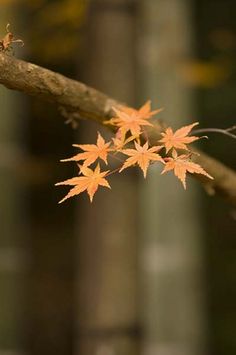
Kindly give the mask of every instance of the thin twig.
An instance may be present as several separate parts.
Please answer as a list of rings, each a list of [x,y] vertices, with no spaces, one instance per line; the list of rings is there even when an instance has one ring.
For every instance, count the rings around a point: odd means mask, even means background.
[[[105,177],[111,176],[109,175],[116,173],[117,171],[118,173],[121,168],[122,167],[120,167],[118,168],[117,168],[114,170],[108,172]]]
[[[146,141],[146,143],[147,141],[149,146],[149,140],[147,132],[143,126],[143,132],[140,133],[143,134]]]
[[[115,155],[113,154],[108,153],[108,155],[112,158],[116,159],[118,161],[123,163],[124,161]]]
[[[234,139],[236,139],[236,135],[229,132],[236,130],[236,125],[235,125],[231,127],[226,129],[212,128],[206,128],[194,130],[192,132],[193,136],[194,134],[209,133],[218,133],[226,135]]]

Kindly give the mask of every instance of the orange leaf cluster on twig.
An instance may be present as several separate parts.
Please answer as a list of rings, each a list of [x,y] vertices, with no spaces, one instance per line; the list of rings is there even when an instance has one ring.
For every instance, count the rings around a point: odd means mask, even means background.
[[[128,107],[114,107],[113,109],[115,116],[105,123],[112,125],[116,128],[115,136],[107,143],[99,132],[96,144],[76,144],[73,146],[82,150],[82,151],[70,158],[60,160],[64,162],[70,161],[83,162],[79,167],[78,177],[75,177],[56,184],[57,185],[69,185],[73,187],[60,203],[87,190],[91,202],[99,186],[110,187],[108,181],[104,178],[117,171],[122,172],[123,170],[136,165],[142,170],[144,177],[146,177],[149,165],[158,163],[163,164],[163,169],[162,174],[172,170],[176,176],[186,189],[186,176],[187,172],[201,174],[211,179],[213,178],[199,165],[191,161],[191,151],[187,145],[199,139],[197,136],[189,136],[191,129],[199,123],[195,123],[183,127],[174,132],[170,126],[162,133],[162,138],[156,142],[155,146],[149,147],[148,140],[141,144],[141,135],[146,136],[145,126],[154,126],[150,121],[152,117],[161,111],[161,109],[151,111],[151,106],[150,101],[148,101],[138,110]],[[118,169],[112,170],[100,171],[100,166],[97,160],[100,159],[108,166],[108,156],[121,160],[122,164]],[[116,157],[117,154],[122,154],[128,156],[124,161]],[[95,170],[88,167],[97,162]],[[176,150],[181,150],[179,155]],[[182,154],[184,149],[187,154]]]

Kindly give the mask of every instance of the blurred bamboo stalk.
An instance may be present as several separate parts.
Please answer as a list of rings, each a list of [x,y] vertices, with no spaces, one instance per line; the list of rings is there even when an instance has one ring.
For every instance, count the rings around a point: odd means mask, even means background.
[[[171,176],[161,179],[158,169],[152,168],[147,183],[143,186],[140,198],[140,210],[142,237],[140,262],[142,270],[142,299],[143,313],[142,317],[145,330],[143,349],[143,355],[203,355],[205,351],[205,339],[206,321],[204,311],[204,272],[203,253],[201,241],[202,230],[201,226],[200,205],[194,186],[188,186],[188,194],[184,194]],[[193,3],[188,0],[141,0],[140,19],[140,68],[143,93],[157,106],[166,107],[160,117],[173,127],[179,127],[188,123],[188,119],[193,117],[194,108],[192,91],[185,86],[180,74],[181,64],[191,55],[193,38],[192,31],[193,21],[190,14],[193,9]]]
[[[137,321],[137,270],[136,266],[137,254],[137,232],[136,228],[137,220],[137,184],[135,176],[127,173],[125,177],[119,176],[111,178],[114,188],[110,194],[98,194],[92,206],[86,201],[79,210],[78,221],[78,308],[76,353],[80,355],[138,355],[139,331]],[[85,66],[85,82],[113,95],[121,100],[134,104],[135,94],[135,1],[119,0],[112,1],[108,0],[93,0],[91,6],[88,21],[89,30],[88,47],[88,57]],[[87,129],[84,133],[87,141],[92,132]]]

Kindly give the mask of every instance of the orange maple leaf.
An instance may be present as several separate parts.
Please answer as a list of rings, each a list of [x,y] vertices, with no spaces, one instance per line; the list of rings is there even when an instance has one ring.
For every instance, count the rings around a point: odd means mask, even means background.
[[[179,129],[174,133],[171,127],[168,127],[165,132],[160,133],[164,137],[157,142],[163,143],[166,149],[166,153],[168,153],[172,148],[189,150],[188,149],[186,145],[187,144],[188,144],[200,139],[200,137],[192,136],[187,136],[194,126],[198,125],[199,123],[197,122],[190,125],[185,126]]]
[[[130,115],[131,114],[135,114],[141,118],[144,119],[148,119],[155,115],[163,110],[163,108],[158,109],[153,111],[151,111],[151,100],[148,100],[141,108],[137,110],[131,107],[125,106],[121,106],[121,109],[125,112]]]
[[[95,144],[84,144],[80,145],[74,144],[73,146],[81,149],[85,152],[79,153],[76,155],[70,158],[61,160],[62,162],[73,161],[79,161],[84,160],[83,164],[85,167],[89,166],[93,163],[99,158],[102,159],[107,165],[107,153],[112,150],[109,147],[111,143],[109,142],[106,143],[105,141],[99,132],[98,131],[97,143]]]
[[[129,156],[130,156],[124,163],[122,167],[119,171],[120,172],[129,167],[136,164],[142,169],[144,176],[145,177],[146,177],[147,171],[148,166],[149,166],[151,161],[159,161],[164,162],[161,156],[155,152],[160,151],[161,147],[155,146],[148,148],[148,142],[147,142],[142,146],[140,145],[136,142],[134,142],[135,146],[136,149],[125,149],[121,152]]]
[[[109,171],[100,172],[100,167],[98,163],[94,171],[88,167],[80,166],[80,172],[84,175],[82,176],[76,177],[66,180],[62,182],[56,183],[56,186],[63,185],[69,185],[74,186],[69,192],[63,199],[58,202],[61,203],[67,199],[74,196],[79,194],[86,190],[89,196],[91,202],[92,202],[94,195],[97,190],[99,186],[99,185],[110,188],[110,186],[108,182],[105,178]]]
[[[121,133],[121,136],[124,137],[126,133],[130,131],[133,136],[140,135],[142,126],[154,126],[147,120],[154,115],[161,111],[163,109],[154,110],[156,111],[151,111],[150,100],[138,110],[128,107],[121,107],[117,108],[113,107],[114,112],[116,113],[117,117],[112,118],[105,122],[119,127],[118,133]]]
[[[189,160],[189,153],[188,155],[182,154],[184,155],[177,156],[176,150],[175,152],[174,150],[173,157],[169,157],[164,159],[167,160],[164,169],[161,174],[162,174],[171,170],[173,170],[176,176],[182,183],[185,189],[186,189],[186,173],[188,172],[194,174],[192,173],[200,174],[204,175],[211,179],[213,179],[213,177],[208,174],[201,166]]]
[[[126,137],[120,137],[119,139],[119,135],[116,135],[114,139],[113,137],[112,140],[114,145],[114,149],[116,152],[121,151],[122,151],[123,147],[127,144],[136,139],[138,139],[138,136],[131,136],[126,139],[124,138]]]

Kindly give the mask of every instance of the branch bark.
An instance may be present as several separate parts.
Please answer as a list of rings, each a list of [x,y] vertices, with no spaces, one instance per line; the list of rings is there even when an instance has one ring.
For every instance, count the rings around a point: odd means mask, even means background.
[[[112,107],[121,105],[121,103],[92,88],[89,87],[84,84],[66,77],[62,75],[28,62],[22,61],[0,52],[0,83],[7,88],[23,92],[29,95],[35,96],[43,100],[56,104],[63,116],[72,121],[82,118],[95,120],[101,124],[106,120],[112,116]],[[236,174],[234,171],[215,159],[201,152],[199,156],[194,158],[196,162],[202,166],[208,173],[214,177],[214,180],[210,180],[199,175],[194,175],[195,178],[200,181],[208,194],[212,195],[219,194],[236,206]],[[159,120],[154,130],[150,131],[150,137],[155,140],[166,125]]]

